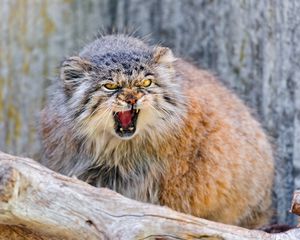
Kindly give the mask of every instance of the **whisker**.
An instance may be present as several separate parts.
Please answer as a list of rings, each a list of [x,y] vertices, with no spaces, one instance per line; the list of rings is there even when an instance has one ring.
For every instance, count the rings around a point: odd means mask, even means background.
[[[109,119],[110,114],[112,114],[112,110],[111,108],[107,118],[104,128],[102,136],[103,139],[104,137],[104,136],[106,129]]]
[[[165,93],[151,93],[151,95],[160,96],[165,96]],[[181,97],[186,98],[192,100],[193,98],[193,97],[185,95],[181,95]],[[174,100],[177,100],[178,102],[179,98],[176,98],[172,96],[168,95],[168,97]]]
[[[171,113],[165,112],[166,116],[165,116],[167,120],[172,120],[172,117],[169,117],[173,115],[169,114]],[[176,128],[178,126],[172,121],[168,123],[171,124],[172,127]],[[160,114],[159,110],[157,110],[152,104],[148,105],[153,108],[151,109],[153,109]],[[168,129],[168,128],[164,126],[163,129],[167,131]]]

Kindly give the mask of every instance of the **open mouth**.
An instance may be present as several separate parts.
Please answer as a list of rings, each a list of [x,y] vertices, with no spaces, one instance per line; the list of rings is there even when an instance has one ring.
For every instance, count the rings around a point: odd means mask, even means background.
[[[136,130],[136,126],[137,120],[139,113],[140,110],[136,109],[134,109],[130,110],[117,112],[114,112],[113,114],[115,122],[115,130],[117,134],[121,137],[128,137],[132,136],[135,132]]]

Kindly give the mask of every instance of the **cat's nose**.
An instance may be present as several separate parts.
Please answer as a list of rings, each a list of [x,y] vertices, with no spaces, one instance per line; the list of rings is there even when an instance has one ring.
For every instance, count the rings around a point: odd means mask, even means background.
[[[136,104],[137,100],[137,98],[130,98],[125,100],[127,101],[126,102],[131,105],[132,105]]]

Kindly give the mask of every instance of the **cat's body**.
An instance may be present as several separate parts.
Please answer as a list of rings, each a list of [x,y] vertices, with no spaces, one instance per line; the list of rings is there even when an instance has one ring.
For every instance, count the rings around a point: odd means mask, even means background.
[[[226,89],[211,75],[179,59],[175,59],[169,49],[157,47],[150,47],[136,39],[124,36],[108,36],[97,40],[88,46],[76,57],[71,58],[62,63],[61,80],[53,84],[49,103],[42,113],[42,134],[44,146],[43,163],[53,169],[69,176],[75,176],[96,186],[110,188],[128,197],[147,202],[164,205],[176,210],[216,221],[248,227],[257,227],[265,224],[270,215],[271,193],[273,178],[273,166],[272,149],[264,133],[242,102]]]

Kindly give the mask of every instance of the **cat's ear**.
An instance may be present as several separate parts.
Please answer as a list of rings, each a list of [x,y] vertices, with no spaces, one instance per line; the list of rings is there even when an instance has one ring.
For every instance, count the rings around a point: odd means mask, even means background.
[[[173,54],[172,50],[166,47],[162,47],[158,46],[154,48],[153,58],[155,62],[155,63],[166,64],[172,64],[176,59]]]
[[[77,56],[73,56],[63,61],[61,65],[60,72],[60,77],[64,82],[73,81],[77,79],[82,78],[86,75],[86,73],[90,71],[92,66],[90,62]]]
[[[73,56],[63,61],[61,65],[60,72],[60,79],[63,81],[66,92],[69,93],[73,91],[74,87],[78,85],[88,74],[92,69],[92,64],[88,61],[77,56]]]

